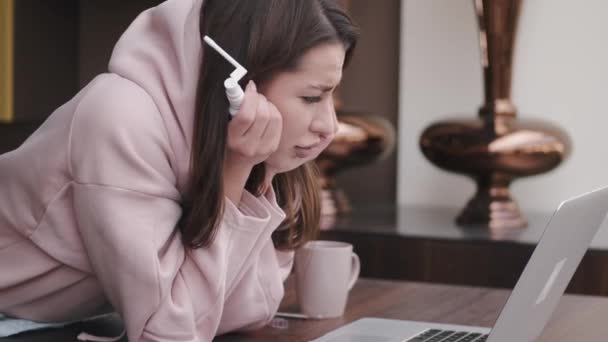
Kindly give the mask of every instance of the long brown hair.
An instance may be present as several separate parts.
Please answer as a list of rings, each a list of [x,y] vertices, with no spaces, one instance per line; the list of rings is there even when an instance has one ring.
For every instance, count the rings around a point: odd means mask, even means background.
[[[247,69],[248,73],[241,81],[242,86],[251,79],[261,86],[278,73],[296,69],[301,57],[310,49],[323,43],[342,43],[346,50],[345,65],[349,60],[357,40],[357,29],[346,13],[332,0],[205,0],[201,12],[200,30],[201,38],[208,35]],[[204,247],[212,242],[222,217],[224,208],[224,193],[222,177],[227,138],[228,108],[223,82],[234,68],[221,57],[210,49],[204,49],[197,93],[191,162],[191,174],[189,191],[184,198],[182,218],[179,225],[184,244],[192,248]],[[276,247],[282,249],[292,249],[315,237],[318,231],[320,212],[319,188],[316,167],[311,161],[289,172],[275,175],[272,185],[277,195],[277,201],[287,215],[282,228],[273,233],[273,240]],[[246,190],[258,195],[265,171],[263,163],[255,166],[246,184]]]

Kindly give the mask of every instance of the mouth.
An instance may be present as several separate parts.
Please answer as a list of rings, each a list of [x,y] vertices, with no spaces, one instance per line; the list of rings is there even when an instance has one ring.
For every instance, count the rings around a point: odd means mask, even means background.
[[[318,151],[322,144],[321,143],[317,143],[317,144],[302,146],[295,146],[296,156],[299,158],[309,158],[316,155]]]
[[[314,144],[305,146],[296,146],[297,149],[308,150],[312,150],[319,147],[321,144],[322,143],[318,143]]]

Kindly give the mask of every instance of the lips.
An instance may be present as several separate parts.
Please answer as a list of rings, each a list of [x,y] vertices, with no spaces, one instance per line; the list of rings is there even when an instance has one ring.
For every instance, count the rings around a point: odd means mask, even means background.
[[[333,137],[327,137],[323,136],[316,140],[316,142],[312,144],[295,146],[296,155],[300,158],[313,158],[317,156],[321,151],[325,149],[332,140]]]
[[[319,148],[322,144],[318,143],[317,144],[304,146],[295,146],[296,156],[299,158],[308,158],[314,156],[317,152]]]
[[[295,147],[301,149],[305,150],[309,150],[314,149],[320,146],[320,143],[318,143],[314,144],[305,146],[297,146]]]

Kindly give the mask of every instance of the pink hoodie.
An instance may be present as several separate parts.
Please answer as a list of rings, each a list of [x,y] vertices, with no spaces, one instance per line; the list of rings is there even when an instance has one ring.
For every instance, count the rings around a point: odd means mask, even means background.
[[[272,192],[257,198],[247,192],[237,207],[227,200],[224,217],[214,243],[207,248],[194,250],[184,249],[175,226],[181,214],[180,202],[187,186],[192,136],[195,95],[201,52],[199,17],[202,0],[170,0],[139,15],[116,45],[109,66],[109,73],[98,76],[71,100],[60,108],[18,149],[0,156],[0,311],[15,317],[47,322],[81,319],[100,313],[108,302],[124,319],[130,341],[209,341],[217,334],[235,330],[261,327],[272,318],[283,295],[283,282],[292,267],[293,253],[276,251],[271,240],[271,234],[285,218]]]

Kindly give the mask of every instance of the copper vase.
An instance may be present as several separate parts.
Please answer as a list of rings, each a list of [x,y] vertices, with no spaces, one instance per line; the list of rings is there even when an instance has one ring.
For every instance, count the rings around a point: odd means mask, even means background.
[[[395,131],[392,125],[387,119],[377,116],[364,113],[350,112],[338,109],[338,121],[339,129],[334,139],[325,151],[315,160],[320,172],[320,177],[322,205],[321,209],[323,218],[330,221],[338,215],[350,212],[351,208],[350,202],[344,192],[337,184],[335,178],[340,172],[372,163],[384,158],[393,152],[395,145]]]
[[[566,133],[557,126],[538,120],[521,120],[516,117],[517,111],[511,100],[511,81],[513,48],[521,0],[474,0],[479,24],[481,60],[483,70],[485,102],[479,110],[478,118],[445,120],[431,125],[425,129],[420,139],[420,146],[423,153],[430,161],[440,168],[472,177],[477,185],[476,193],[456,219],[457,224],[464,226],[483,226],[492,229],[524,228],[527,224],[509,190],[510,183],[516,178],[544,173],[556,167],[570,152],[570,141]]]

